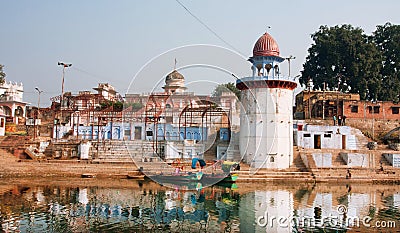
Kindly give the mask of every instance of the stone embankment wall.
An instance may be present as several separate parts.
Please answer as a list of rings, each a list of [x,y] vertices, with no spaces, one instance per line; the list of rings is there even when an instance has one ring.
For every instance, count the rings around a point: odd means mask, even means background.
[[[372,131],[374,131],[374,133],[375,139],[380,140],[378,139],[389,131],[397,127],[400,127],[400,119],[389,120],[373,119],[351,119],[347,118],[346,121],[346,125],[349,126],[359,129],[364,135],[370,138],[372,138]],[[321,125],[333,125],[333,121],[332,119],[320,120],[315,119],[309,120],[307,118],[306,123],[310,124]]]

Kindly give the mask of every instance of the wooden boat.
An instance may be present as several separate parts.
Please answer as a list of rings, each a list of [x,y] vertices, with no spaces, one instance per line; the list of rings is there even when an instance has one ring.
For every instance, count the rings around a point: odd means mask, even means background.
[[[145,176],[146,175],[129,175],[128,173],[127,177],[126,175],[127,179],[143,180],[144,180]]]
[[[201,180],[204,184],[210,184],[210,185],[218,183],[232,183],[236,182],[238,175],[239,174],[231,173],[233,174],[227,173],[228,174],[224,173],[220,174],[204,174]]]
[[[202,171],[190,172],[179,172],[179,168],[175,173],[170,172],[170,173],[161,172],[157,174],[149,174],[145,172],[146,176],[154,181],[164,185],[173,186],[177,186],[194,187],[198,188],[199,186],[204,187],[211,186],[221,182],[230,183],[234,183],[239,175],[235,173],[231,173],[232,168],[235,168],[238,163],[234,162],[218,161],[211,167],[204,169],[206,163],[201,159],[195,158],[192,162],[192,169],[197,169],[196,165],[198,161]]]
[[[214,184],[222,182],[232,183],[237,181],[238,175],[237,173],[232,172],[232,170],[235,170],[240,169],[239,163],[235,162],[223,161],[219,161],[213,165],[215,169],[213,171],[211,174],[207,173],[204,174],[202,180],[205,183],[210,184]]]
[[[133,172],[128,172],[128,174],[126,176],[127,179],[133,179],[140,180],[144,180],[145,176],[141,171],[131,171]]]
[[[193,172],[186,172],[188,173],[170,174],[165,174],[163,173],[151,175],[147,175],[149,178],[159,183],[172,183],[172,184],[176,183],[180,183],[197,182],[201,180],[203,175],[203,173],[201,172],[191,173]]]
[[[89,173],[83,173],[82,175],[81,173],[81,178],[94,178],[97,176],[95,174]]]

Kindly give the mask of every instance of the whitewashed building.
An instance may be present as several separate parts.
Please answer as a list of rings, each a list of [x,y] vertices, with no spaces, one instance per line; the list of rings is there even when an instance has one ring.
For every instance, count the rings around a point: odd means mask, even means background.
[[[11,81],[6,81],[0,85],[0,106],[3,110],[3,114],[7,117],[12,118],[13,122],[14,123],[18,124],[19,118],[24,118],[26,115],[26,102],[23,102],[23,92],[24,92],[22,83],[10,82]]]
[[[267,32],[258,39],[254,46],[253,56],[248,59],[252,64],[252,76],[239,79],[236,83],[237,88],[241,91],[241,98],[242,106],[240,114],[240,153],[244,161],[250,164],[252,168],[269,168],[282,169],[289,168],[293,161],[293,111],[292,107],[293,103],[293,91],[298,85],[287,77],[281,77],[280,68],[280,63],[286,60],[280,56],[279,47],[273,38]]]

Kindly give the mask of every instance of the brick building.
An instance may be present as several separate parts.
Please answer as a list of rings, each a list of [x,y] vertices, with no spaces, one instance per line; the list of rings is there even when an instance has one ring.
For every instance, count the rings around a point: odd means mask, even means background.
[[[391,101],[372,101],[360,100],[360,96],[358,94],[337,92],[338,91],[313,91],[305,90],[296,95],[295,118],[300,119],[331,119],[334,115],[339,116],[345,116],[351,119],[365,119],[388,120],[396,120],[400,119],[400,103]]]
[[[296,95],[295,111],[295,118],[300,119],[327,119],[331,118],[335,115],[346,115],[345,108],[347,102],[359,102],[360,98],[358,94],[347,93],[343,93],[335,91],[304,90],[300,93]]]
[[[400,102],[384,101],[378,101],[374,102],[370,101],[345,101],[343,106],[343,112],[345,116],[349,118],[362,119],[370,119],[393,120],[399,120],[400,118],[399,110],[400,110]]]

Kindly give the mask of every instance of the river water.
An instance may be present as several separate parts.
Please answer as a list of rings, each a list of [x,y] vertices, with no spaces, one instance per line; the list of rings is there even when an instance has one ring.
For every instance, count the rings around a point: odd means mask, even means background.
[[[64,180],[60,182],[31,182],[14,180],[0,182],[0,222],[2,231],[7,232],[244,232],[248,233],[253,232],[395,232],[400,230],[400,187],[391,185],[307,184],[241,184],[215,186],[192,191],[185,191],[163,187],[151,181],[126,181],[100,180],[92,181],[84,180]]]

